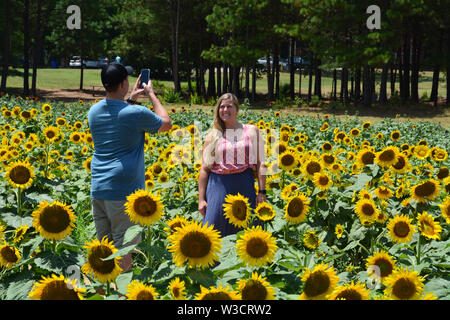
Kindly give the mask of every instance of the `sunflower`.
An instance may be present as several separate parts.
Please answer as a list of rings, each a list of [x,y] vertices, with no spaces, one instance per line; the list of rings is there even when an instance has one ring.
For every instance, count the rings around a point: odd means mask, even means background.
[[[333,149],[333,145],[329,142],[326,142],[322,144],[321,149],[325,152],[329,152]]]
[[[384,186],[380,186],[376,188],[374,192],[376,196],[380,199],[384,199],[383,200],[391,198],[393,195],[393,191],[388,188],[389,187]]]
[[[341,238],[343,235],[345,230],[343,226],[341,224],[337,224],[335,227],[335,234],[337,238]]]
[[[365,130],[369,129],[371,125],[371,122],[369,121],[367,121],[362,124],[362,129]]]
[[[290,171],[292,169],[296,166],[298,162],[294,153],[294,152],[287,150],[286,151],[279,155],[279,167],[284,170],[286,171]]]
[[[293,194],[289,199],[288,197],[287,203],[284,208],[285,213],[284,217],[288,222],[295,223],[299,223],[304,221],[309,210],[310,209],[309,204],[310,202],[306,196],[302,193],[297,193]]]
[[[394,164],[391,164],[391,168],[394,172],[398,173],[402,173],[411,169],[408,158],[405,154],[401,153],[400,152],[397,156],[396,161]]]
[[[148,226],[155,222],[159,221],[164,213],[164,205],[161,201],[161,196],[153,194],[149,191],[143,190],[138,190],[127,197],[127,201],[125,204],[125,212],[129,215],[131,222],[138,223],[144,226]]]
[[[320,240],[314,231],[310,230],[309,230],[304,234],[303,238],[303,242],[306,247],[310,249],[315,250],[319,245],[321,241]]]
[[[255,212],[257,217],[261,220],[265,222],[273,220],[275,216],[275,211],[271,205],[269,203],[265,202],[262,202],[256,207]]]
[[[390,136],[391,140],[396,141],[398,141],[401,137],[400,131],[398,130],[394,130],[396,131],[391,132]]]
[[[328,295],[332,293],[338,284],[339,278],[336,271],[333,266],[328,267],[328,264],[321,263],[318,265],[316,265],[312,271],[306,267],[306,269],[301,276],[301,279],[304,284],[303,293],[300,295],[299,300],[324,300]]]
[[[376,157],[376,155],[372,150],[368,149],[361,149],[356,156],[357,160],[357,163],[362,167],[363,167],[370,164],[374,164],[374,161]]]
[[[52,110],[52,109],[51,105],[47,103],[47,104],[42,105],[42,111],[47,114],[48,113]]]
[[[126,297],[127,295],[127,300],[157,300],[158,294],[155,288],[151,285],[146,285],[140,281],[134,280],[132,282],[127,285],[127,290]]]
[[[28,162],[19,161],[15,161],[9,165],[6,169],[6,177],[10,185],[14,188],[26,189],[32,185],[35,176],[34,169]]]
[[[21,241],[26,233],[28,229],[28,226],[26,225],[22,225],[16,229],[14,234],[13,243],[17,243]]]
[[[365,285],[358,282],[356,284],[352,281],[353,282],[345,284],[338,286],[328,297],[327,295],[328,300],[369,300],[370,291],[365,288]]]
[[[87,262],[82,266],[81,271],[86,274],[92,274],[99,282],[103,283],[110,282],[114,281],[117,277],[122,271],[122,269],[119,265],[119,261],[122,257],[116,257],[112,259],[102,260],[113,254],[117,251],[112,241],[108,241],[106,236],[100,241],[96,239],[86,243],[86,245],[82,247],[87,249]]]
[[[46,141],[51,143],[56,141],[60,136],[61,135],[59,130],[57,127],[51,126],[49,126],[44,128],[43,133],[44,136]]]
[[[248,198],[243,196],[238,193],[237,195],[227,194],[225,198],[225,201],[223,205],[224,214],[230,223],[235,226],[241,228],[246,228],[251,214],[251,209],[249,205]]]
[[[411,224],[411,219],[403,214],[401,215],[397,215],[389,220],[387,227],[389,231],[389,235],[394,242],[399,243],[406,243],[411,241],[412,236],[415,231],[416,227]]]
[[[60,117],[56,119],[56,124],[61,127],[61,126],[65,126],[67,123],[66,119],[65,119],[61,117]]]
[[[427,145],[418,145],[414,147],[413,153],[415,157],[422,160],[426,159],[429,155],[430,151]]]
[[[388,167],[396,163],[398,159],[397,159],[399,152],[398,147],[389,146],[387,147],[381,151],[376,153],[375,162],[377,164],[380,166]]]
[[[277,247],[276,240],[269,231],[265,231],[259,226],[255,226],[250,229],[246,229],[245,232],[236,242],[237,253],[241,260],[248,265],[253,266],[263,266],[272,261],[274,257]]]
[[[224,287],[220,283],[218,287],[211,287],[208,289],[200,285],[201,292],[196,294],[195,297],[196,300],[239,300],[239,296],[236,291],[232,290],[229,286]]]
[[[72,208],[64,203],[57,201],[52,202],[51,204],[44,200],[43,202],[39,203],[38,207],[32,214],[34,227],[40,234],[43,238],[51,240],[61,240],[70,234],[75,226],[74,222],[76,218]]]
[[[18,249],[5,243],[4,243],[0,245],[0,267],[9,268],[10,268],[16,264],[21,260],[21,254]]]
[[[384,250],[374,252],[374,254],[366,259],[366,266],[369,277],[375,276],[378,281],[384,282],[385,279],[392,274],[393,271],[396,267],[396,263],[394,259]]]
[[[424,283],[423,285],[424,279],[420,277],[417,271],[411,271],[405,268],[396,269],[386,280],[385,284],[387,288],[384,290],[385,295],[395,300],[419,300],[423,291]]]
[[[324,191],[329,189],[333,182],[330,178],[326,173],[315,173],[313,178],[313,182],[316,187],[321,190]]]
[[[450,223],[450,196],[445,199],[444,200],[442,204],[438,206],[441,208],[441,214],[443,218],[445,218],[447,223]]]
[[[328,130],[329,126],[328,122],[324,122],[321,128],[320,127],[320,131],[321,131],[323,132]]]
[[[439,180],[443,180],[449,176],[450,172],[449,168],[444,166],[444,167],[439,168],[437,174],[436,172],[436,176]]]
[[[431,157],[434,161],[442,162],[446,160],[447,160],[448,156],[447,150],[439,148],[435,147],[437,148],[433,148],[430,153]]]
[[[91,167],[92,157],[89,157],[83,161],[83,166],[88,173],[91,173]]]
[[[171,295],[173,299],[178,300],[185,300],[186,298],[186,293],[185,282],[184,281],[177,277],[170,281],[168,288]]]
[[[166,222],[168,226],[169,227],[164,228],[165,232],[166,230],[167,235],[170,235],[174,233],[179,228],[183,227],[188,224],[189,224],[189,222],[186,218],[181,216],[181,217],[177,215],[177,216]]]
[[[315,173],[319,173],[323,170],[322,166],[318,160],[314,158],[310,158],[304,163],[303,168],[304,173],[308,178],[313,179]]]
[[[440,189],[440,185],[439,181],[433,179],[429,179],[429,180],[424,181],[412,187],[411,191],[411,195],[414,199],[415,201],[420,203],[425,202],[426,199],[431,200],[433,200],[439,193]]]
[[[71,280],[66,278],[62,275],[58,276],[53,274],[48,277],[42,276],[41,282],[35,282],[32,289],[29,293],[29,298],[37,300],[82,300],[84,299],[82,295],[87,289],[78,288],[76,284],[76,279]]]
[[[241,300],[275,300],[275,290],[265,278],[255,272],[252,272],[251,279],[247,280],[242,279],[237,282],[239,292],[241,293]]]
[[[417,217],[419,229],[422,235],[430,239],[433,239],[440,240],[440,233],[442,232],[442,228],[437,221],[434,220],[433,216],[432,216],[426,212],[417,215]]]
[[[355,212],[359,218],[361,222],[374,222],[379,213],[379,211],[374,201],[370,199],[366,199],[365,198],[358,200],[355,206]]]
[[[181,266],[186,260],[189,267],[194,267],[198,266],[201,268],[213,266],[218,259],[218,253],[221,247],[221,240],[219,231],[215,230],[212,225],[208,227],[208,223],[202,226],[199,222],[193,222],[181,227],[175,232],[168,237],[170,244],[168,250],[173,253],[173,261],[177,266]]]

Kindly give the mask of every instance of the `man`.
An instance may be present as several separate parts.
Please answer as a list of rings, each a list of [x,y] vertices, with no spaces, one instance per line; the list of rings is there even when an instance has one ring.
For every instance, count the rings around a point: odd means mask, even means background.
[[[106,92],[106,98],[92,106],[88,114],[88,121],[95,149],[91,163],[91,173],[92,177],[91,192],[92,212],[96,228],[97,237],[100,241],[105,235],[119,250],[122,246],[124,235],[127,229],[133,225],[125,211],[126,196],[139,189],[145,189],[144,139],[146,131],[152,133],[161,132],[170,130],[172,125],[168,114],[155,94],[151,82],[147,84],[143,83],[143,89],[139,89],[140,75],[126,103],[124,99],[129,89],[128,75],[132,72],[130,67],[126,67],[118,63],[111,63],[102,69],[101,79]],[[135,105],[135,99],[142,93],[148,95],[154,108],[154,112],[143,106]],[[132,263],[131,252],[121,258],[121,266],[124,271],[131,269]],[[141,239],[135,239],[133,243],[138,243]]]

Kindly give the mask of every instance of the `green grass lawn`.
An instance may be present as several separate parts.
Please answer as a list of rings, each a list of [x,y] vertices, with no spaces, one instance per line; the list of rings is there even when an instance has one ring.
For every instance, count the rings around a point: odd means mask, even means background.
[[[37,84],[37,89],[78,89],[80,81],[80,69],[58,68],[60,69],[38,69]],[[92,86],[102,86],[100,78],[100,69],[84,69],[84,88],[92,88]],[[23,87],[23,69],[13,69],[7,80],[7,88],[16,90]],[[431,92],[432,80],[432,72],[421,72],[419,80],[419,98],[425,93],[429,96]],[[332,92],[332,79],[331,75],[322,76],[322,93],[326,95]],[[267,77],[264,75],[256,81],[256,92],[262,94],[267,93]],[[446,82],[445,75],[441,73],[439,84],[439,96],[445,99],[446,89]],[[289,73],[280,72],[280,87],[284,84],[289,84],[290,78]],[[308,76],[302,76],[301,82],[302,94],[307,94],[308,88]],[[158,83],[168,87],[173,87],[172,81],[158,81]],[[299,76],[297,72],[295,76],[295,89],[298,93],[298,86]],[[130,76],[130,85],[132,86],[138,77]],[[380,83],[378,74],[376,82],[376,90],[379,90]],[[182,87],[187,89],[187,83],[183,81]],[[390,85],[388,82],[387,91],[390,96]],[[338,92],[339,94],[340,82],[339,79],[337,83]],[[396,86],[396,90],[399,90],[399,84],[397,80]],[[206,73],[205,80],[207,86],[208,76]],[[31,85],[31,72],[30,74],[30,87]],[[349,91],[350,89],[350,81],[349,83]]]

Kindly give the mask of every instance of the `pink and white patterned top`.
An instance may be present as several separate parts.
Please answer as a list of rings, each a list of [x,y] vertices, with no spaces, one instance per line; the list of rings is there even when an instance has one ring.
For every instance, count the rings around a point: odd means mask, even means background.
[[[242,135],[240,135],[242,129],[227,129],[223,136],[219,140],[216,147],[216,153],[215,160],[212,166],[211,171],[217,174],[233,174],[242,172],[249,168],[256,170],[256,153],[253,149],[253,145],[249,134],[250,126],[248,125],[243,125],[243,130]],[[239,135],[242,137],[238,140]]]

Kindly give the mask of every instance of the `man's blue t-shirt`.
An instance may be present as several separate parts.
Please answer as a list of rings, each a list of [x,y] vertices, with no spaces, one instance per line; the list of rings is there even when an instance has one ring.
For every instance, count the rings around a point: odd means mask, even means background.
[[[91,193],[92,198],[107,200],[126,200],[127,196],[139,189],[145,189],[145,175],[144,148],[145,132],[156,133],[162,125],[162,119],[146,107],[128,104],[123,101],[103,99],[91,107],[88,114],[88,121],[95,148],[91,163],[91,174],[92,178]]]

